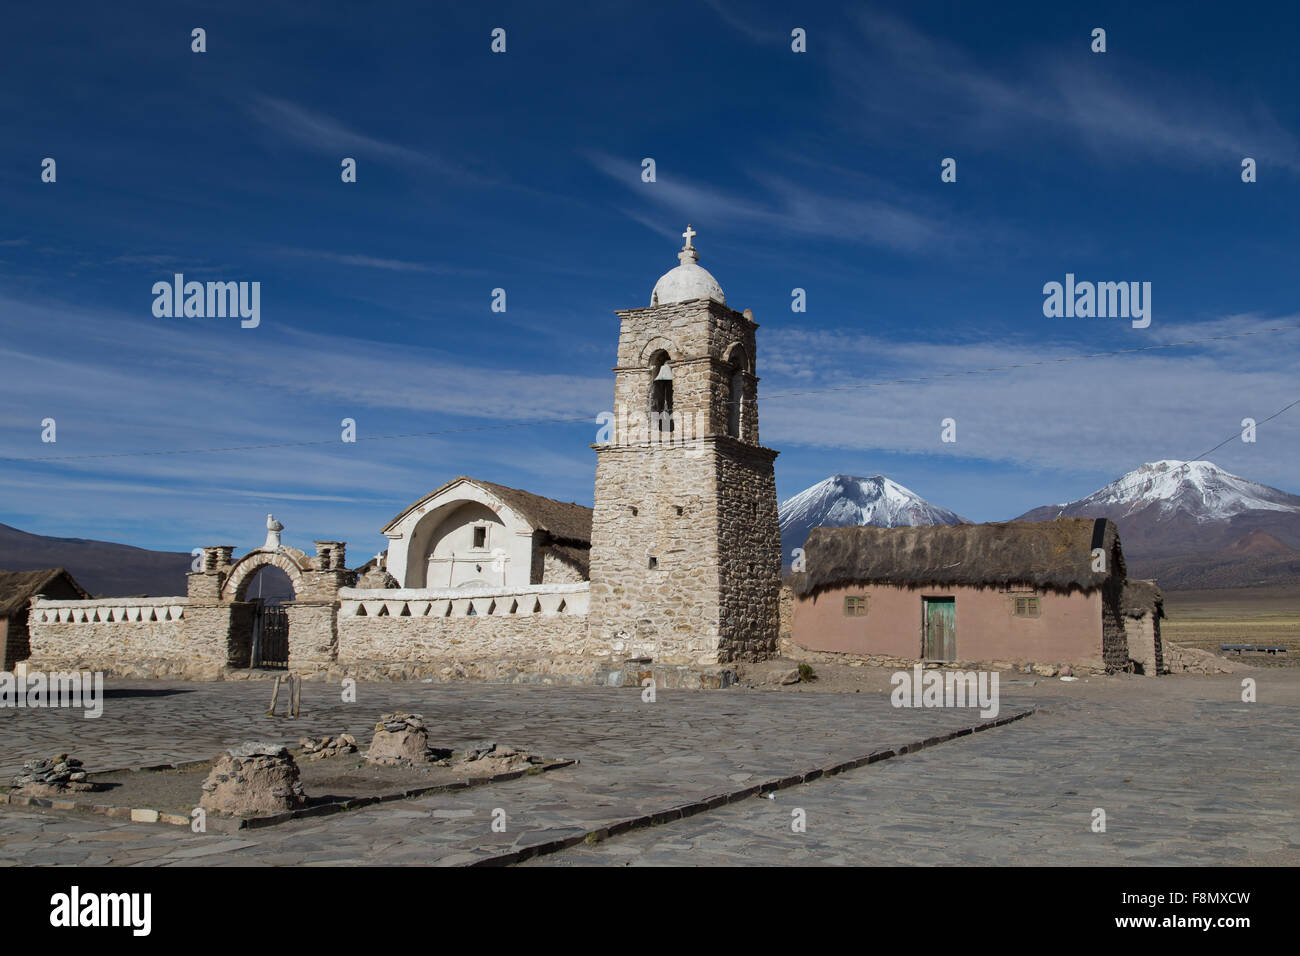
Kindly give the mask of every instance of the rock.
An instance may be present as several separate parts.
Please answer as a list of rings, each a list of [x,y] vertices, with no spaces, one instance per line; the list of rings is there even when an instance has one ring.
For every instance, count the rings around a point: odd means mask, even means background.
[[[366,759],[368,763],[379,765],[404,765],[425,764],[431,762],[426,729],[422,715],[394,713],[381,716],[377,724]]]
[[[460,759],[463,762],[471,762],[480,758],[492,752],[497,746],[495,742],[478,742],[465,748]]]
[[[1254,666],[1238,661],[1232,661],[1214,654],[1210,652],[1165,641],[1163,645],[1165,666],[1169,673],[1213,674],[1230,673],[1253,670]]]
[[[285,747],[268,748],[263,745],[247,744],[219,754],[213,761],[211,771],[202,785],[203,792],[199,806],[210,812],[239,816],[270,814],[299,808],[305,805],[306,797],[300,780],[298,767]],[[275,753],[243,752],[260,749],[274,749]]]
[[[300,745],[303,757],[313,760],[347,755],[356,752],[355,738],[347,734],[343,734],[336,737],[327,736],[315,739],[309,738],[300,738]]]
[[[499,774],[528,768],[535,764],[544,763],[545,759],[518,748],[487,742],[469,746],[453,761],[448,765],[464,767],[466,764],[477,763],[478,767],[474,773]]]
[[[225,752],[234,757],[250,757],[259,756],[280,757],[288,755],[287,747],[263,742],[254,742],[250,741],[231,748]]]
[[[20,773],[13,778],[12,784],[22,795],[35,796],[53,796],[66,791],[94,791],[100,789],[99,785],[88,781],[88,774],[82,768],[83,762],[62,752],[51,759],[41,759],[25,762]]]

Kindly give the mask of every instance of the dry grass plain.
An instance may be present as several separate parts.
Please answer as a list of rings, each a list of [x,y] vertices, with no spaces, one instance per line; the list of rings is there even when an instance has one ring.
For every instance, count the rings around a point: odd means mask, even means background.
[[[1250,588],[1176,591],[1164,592],[1166,618],[1162,623],[1162,635],[1166,640],[1218,653],[1221,644],[1250,644],[1288,647],[1288,654],[1275,658],[1265,655],[1244,655],[1244,659],[1256,665],[1300,665],[1300,589],[1284,586]]]

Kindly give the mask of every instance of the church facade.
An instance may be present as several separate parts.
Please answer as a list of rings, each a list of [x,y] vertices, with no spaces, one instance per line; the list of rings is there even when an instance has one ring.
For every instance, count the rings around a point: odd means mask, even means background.
[[[274,565],[290,576],[295,599],[287,604],[290,670],[308,677],[573,680],[616,684],[652,675],[661,686],[718,686],[728,681],[727,664],[775,655],[779,622],[780,544],[773,462],[778,453],[759,444],[755,324],[751,312],[731,309],[718,282],[701,266],[689,225],[677,265],[656,282],[648,307],[619,311],[620,330],[614,376],[615,411],[596,444],[595,509],[461,476],[412,503],[384,527],[388,551],[357,570],[346,570],[344,542],[317,541],[315,556],[278,544],[279,524],[269,517],[267,543],[235,560],[232,546],[207,547],[183,597],[86,600],[31,600],[31,668],[90,669],[128,676],[249,677],[257,657],[259,605],[248,596],[248,584],[263,566]]]

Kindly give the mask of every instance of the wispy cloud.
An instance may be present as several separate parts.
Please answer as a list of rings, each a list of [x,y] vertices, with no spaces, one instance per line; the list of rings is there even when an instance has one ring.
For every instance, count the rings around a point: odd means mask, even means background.
[[[990,147],[1003,147],[1028,135],[1070,138],[1109,162],[1143,161],[1154,156],[1171,163],[1236,166],[1246,154],[1292,171],[1300,170],[1300,141],[1261,104],[1228,101],[1210,91],[1190,88],[1186,80],[1125,64],[1122,60],[1087,53],[1086,34],[1075,51],[1027,52],[1022,61],[998,73],[957,45],[925,35],[896,16],[861,10],[851,16],[856,28],[829,39],[839,88],[853,100],[845,115],[860,117],[860,129],[897,135],[900,126],[937,131]]]
[[[909,251],[949,240],[950,233],[937,218],[931,218],[901,204],[873,198],[859,198],[822,192],[794,179],[769,172],[756,172],[750,175],[760,198],[748,199],[735,192],[660,173],[654,184],[641,184],[637,164],[599,151],[587,154],[593,166],[608,177],[622,183],[644,201],[696,221],[731,227],[757,227],[771,231],[864,242]],[[641,214],[628,213],[641,222],[649,218]]]
[[[356,253],[346,253],[290,247],[280,247],[274,251],[280,255],[314,260],[352,266],[399,272],[411,272],[450,275],[485,274],[483,270],[468,270],[464,268],[379,257]]]
[[[458,474],[474,474],[543,493],[590,501],[595,414],[611,402],[608,379],[513,369],[419,345],[396,347],[355,337],[286,329],[231,340],[230,330],[201,323],[148,322],[128,315],[0,297],[0,312],[20,335],[6,354],[14,372],[0,377],[0,455],[29,458],[136,453],[128,456],[0,463],[1,519],[45,533],[107,536],[148,546],[191,547],[230,538],[240,528],[253,535],[272,506],[302,537],[339,537],[369,543],[396,509]],[[58,443],[42,444],[40,423],[47,416],[57,420]],[[343,417],[357,420],[358,443],[340,441]],[[573,425],[500,426],[555,418],[580,418]],[[60,346],[51,350],[41,330],[59,328]],[[197,454],[146,454],[173,450],[201,451]],[[394,433],[413,437],[376,441]]]
[[[259,94],[253,96],[247,107],[252,118],[274,135],[311,150],[329,153],[338,157],[352,156],[361,162],[365,159],[376,159],[418,170],[436,171],[440,176],[451,177],[461,184],[484,183],[484,179],[440,155],[360,132],[325,114],[311,110],[280,98]]]
[[[768,28],[755,23],[745,15],[738,13],[719,0],[705,0],[705,4],[729,27],[756,44],[769,44],[783,35],[780,29]]]
[[[1300,331],[1225,340],[1191,348],[1054,364],[1087,349],[1030,337],[997,341],[923,341],[844,330],[807,331],[770,329],[765,338],[761,416],[764,441],[775,446],[933,456],[958,460],[1008,463],[1018,467],[1121,473],[1146,460],[1193,457],[1239,429],[1243,417],[1262,419],[1297,397],[1293,369],[1300,346]],[[1285,488],[1293,488],[1300,444],[1300,415],[1279,418],[1260,429],[1256,445],[1238,442],[1215,454],[1220,463]],[[1170,326],[1163,332],[1167,341],[1198,339],[1221,332],[1223,322]],[[1300,316],[1255,323],[1237,321],[1230,331],[1297,323]],[[957,423],[957,443],[940,441],[941,420],[952,417]],[[925,379],[902,385],[861,389],[844,386],[897,379]],[[965,370],[1019,364],[1030,367],[987,374],[958,375]]]

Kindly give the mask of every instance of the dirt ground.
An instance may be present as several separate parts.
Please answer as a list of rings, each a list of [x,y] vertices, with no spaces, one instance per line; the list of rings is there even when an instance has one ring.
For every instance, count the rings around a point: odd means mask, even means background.
[[[482,760],[445,767],[431,765],[420,767],[374,766],[366,764],[359,753],[313,760],[303,759],[295,752],[308,807],[363,797],[384,796],[409,790],[446,786],[459,782],[480,782],[494,774],[493,765],[502,761]],[[186,815],[198,804],[202,794],[201,786],[210,771],[210,763],[204,763],[172,769],[91,773],[89,780],[104,787],[96,791],[59,793],[58,799],[88,805],[145,808]],[[527,772],[539,772],[554,761],[532,766]]]
[[[1251,658],[1240,661],[1232,659],[1239,673],[1215,675],[1166,675],[1154,678],[1126,674],[1112,675],[1082,674],[1075,682],[1016,672],[1000,672],[999,695],[1010,698],[1065,698],[1089,700],[1100,704],[1106,700],[1131,701],[1137,696],[1147,702],[1174,701],[1203,696],[1236,696],[1240,691],[1242,678],[1253,677],[1262,685],[1261,698],[1283,705],[1300,706],[1300,667],[1255,667]],[[742,680],[755,686],[741,689],[754,693],[887,693],[892,691],[891,677],[899,668],[890,667],[852,666],[846,663],[812,663],[815,679],[790,685],[763,683],[769,675],[778,675],[798,666],[798,660],[779,659],[756,664],[741,665]]]

